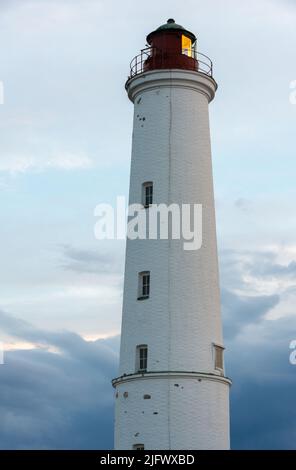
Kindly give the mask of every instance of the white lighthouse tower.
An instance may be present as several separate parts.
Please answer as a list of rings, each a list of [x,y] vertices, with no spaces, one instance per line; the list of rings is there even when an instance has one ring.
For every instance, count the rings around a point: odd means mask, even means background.
[[[129,204],[140,203],[147,216],[153,204],[179,204],[202,204],[202,244],[200,249],[184,250],[184,239],[127,239],[119,376],[113,380],[116,398],[115,415],[115,449],[229,449],[229,387],[231,382],[225,375],[224,367],[215,219],[208,106],[214,97],[217,86],[212,76],[212,64],[209,59],[196,51],[196,37],[172,19],[147,36],[148,47],[131,63],[131,73],[126,84],[127,93],[134,106],[134,115]]]

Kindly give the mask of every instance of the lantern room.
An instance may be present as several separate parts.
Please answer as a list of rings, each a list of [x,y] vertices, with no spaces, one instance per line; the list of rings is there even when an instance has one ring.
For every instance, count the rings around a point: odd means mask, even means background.
[[[180,25],[175,23],[174,19],[168,19],[167,23],[161,26],[147,36],[147,42],[151,48],[151,54],[145,62],[145,70],[164,69],[175,68],[193,70],[198,70],[198,63],[195,52],[195,45],[196,39],[195,35]]]
[[[180,69],[194,71],[205,74],[211,77],[213,76],[212,71],[213,71],[212,62],[209,57],[197,51],[196,42],[196,36],[191,32],[187,30],[182,26],[176,23],[174,19],[168,19],[167,22],[152,32],[147,37],[147,47],[141,50],[140,54],[134,57],[130,65],[130,73],[128,80],[142,73],[162,69]]]

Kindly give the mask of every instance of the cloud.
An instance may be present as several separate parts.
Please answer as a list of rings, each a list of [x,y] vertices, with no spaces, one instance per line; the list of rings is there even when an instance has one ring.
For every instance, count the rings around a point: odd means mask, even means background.
[[[93,166],[93,162],[88,156],[81,154],[81,155],[69,153],[58,153],[46,158],[41,156],[38,158],[34,156],[24,155],[16,155],[2,156],[0,160],[0,172],[8,172],[12,174],[23,173],[31,171],[44,171],[52,169],[57,170],[75,170],[88,169]]]
[[[119,337],[91,342],[84,341],[80,336],[69,332],[54,332],[36,328],[28,323],[0,311],[0,326],[6,333],[38,345],[53,346],[60,352],[53,353],[39,347],[34,350],[5,352],[5,366],[0,366],[0,416],[2,425],[0,429],[0,448],[27,449],[107,449],[113,447],[113,396],[110,381],[116,374],[118,355]],[[296,318],[292,321],[285,319],[267,321],[261,313],[256,323],[249,323],[249,332],[235,337],[228,335],[226,354],[227,373],[234,380],[231,391],[232,449],[295,448],[295,437],[294,424],[296,416],[294,409],[294,391],[296,384],[296,368],[289,364],[289,343],[296,335]]]
[[[5,105],[1,107],[1,188],[6,188],[5,174],[13,174],[90,168],[86,155],[91,155],[97,166],[113,165],[112,172],[104,171],[91,182],[86,171],[79,176],[79,186],[84,188],[84,208],[92,205],[94,192],[99,190],[100,196],[106,198],[128,178],[122,175],[130,154],[131,108],[123,89],[129,61],[144,45],[145,34],[160,24],[153,12],[143,16],[141,3],[133,1],[116,5],[117,17],[113,15],[115,2],[44,0],[1,0],[1,41],[10,46],[3,49],[1,76],[5,84]],[[230,192],[231,208],[236,197],[235,213],[230,212],[223,222],[240,245],[244,236],[249,246],[251,236],[273,242],[276,231],[280,240],[293,236],[293,194],[283,193],[282,179],[286,189],[295,185],[292,168],[295,107],[288,105],[289,81],[294,78],[294,64],[290,57],[295,31],[295,19],[287,5],[295,0],[242,3],[231,0],[227,9],[223,2],[190,2],[190,9],[178,2],[173,5],[183,24],[198,32],[200,47],[213,58],[219,89],[212,118],[213,153],[222,156],[215,163],[216,182],[220,191]],[[294,259],[281,260],[276,252],[264,253],[257,252],[225,252],[221,264],[222,295],[226,342],[227,370],[233,379],[232,398],[232,441],[235,448],[270,447],[287,447],[295,445],[293,398],[295,368],[288,364],[288,343],[295,335]],[[6,354],[7,364],[0,368],[0,394],[6,401],[1,409],[1,446],[19,448],[112,447],[112,390],[110,395],[110,382],[116,362],[108,352],[108,341],[90,344],[71,332],[50,332],[1,317],[10,334],[18,332],[18,343],[33,341],[35,351],[17,351]],[[70,278],[71,289],[65,288],[65,297],[73,299],[72,304],[62,304],[62,294],[54,305],[42,292],[44,279],[51,267],[36,250],[36,232],[43,243],[56,243],[78,234],[76,207],[82,198],[77,188],[78,179],[76,171],[72,178],[74,191],[56,177],[42,200],[41,186],[46,187],[42,174],[35,189],[30,183],[11,200],[2,199],[4,210],[19,207],[20,222],[10,232],[11,211],[3,225],[2,246],[11,247],[12,254],[3,265],[3,293],[9,290],[19,312],[56,327],[60,320],[76,328],[98,325],[103,331],[110,317],[115,319],[119,304],[111,311],[100,307],[88,278],[80,290]],[[69,274],[112,272],[116,267],[110,255],[71,248],[64,252],[63,265]],[[48,197],[59,187],[59,202],[67,194],[75,208],[75,225],[67,232],[69,204],[57,219],[56,214],[63,205]],[[54,227],[45,242],[35,206],[44,200],[50,201],[46,207],[48,227]],[[35,264],[42,282],[29,291],[27,281]],[[87,295],[93,297],[92,311],[99,311],[92,325],[89,305],[77,300]],[[171,3],[167,1],[157,5],[160,16],[164,16]],[[285,67],[275,69],[273,59],[280,52]],[[258,193],[268,192],[267,203],[258,207]],[[250,196],[252,203],[252,220],[245,216]],[[125,47],[116,55],[118,40],[125,37]],[[31,218],[37,221],[30,233],[25,231]],[[283,316],[272,321],[269,316],[276,310]],[[195,20],[191,14],[197,3],[200,13]],[[235,85],[232,65],[236,64],[238,79]],[[23,204],[26,194],[31,193],[34,200]],[[283,302],[289,291],[289,303],[283,311]],[[56,285],[63,291],[63,284],[57,274]],[[32,298],[40,295],[40,302],[32,306]],[[245,93],[244,110],[242,114],[242,89]],[[251,66],[246,57],[252,49]],[[26,293],[23,298],[18,289],[20,285]],[[117,34],[110,36],[110,24]],[[55,288],[49,283],[50,296]],[[11,263],[12,258],[23,262]],[[85,218],[80,226],[88,224]],[[210,17],[213,27],[208,28]],[[131,34],[126,33],[128,23]]]
[[[237,449],[296,449],[296,436],[294,423],[296,418],[294,399],[296,383],[296,367],[289,363],[290,352],[289,347],[290,341],[296,337],[296,317],[288,319],[282,318],[274,321],[264,320],[259,324],[249,329],[248,334],[233,341],[226,342],[227,350],[226,357],[227,373],[233,380],[233,385],[231,391],[231,426],[232,448]]]
[[[281,277],[296,277],[296,261],[294,260],[285,265],[276,263],[271,263],[268,258],[265,262],[261,263],[253,268],[251,271],[254,275],[262,277],[267,276],[276,277],[280,276]]]
[[[113,395],[110,379],[116,375],[117,361],[117,345],[115,340],[111,341],[101,340],[93,342],[84,341],[80,336],[69,332],[52,332],[35,328],[30,324],[22,320],[14,318],[6,313],[0,311],[0,327],[5,333],[39,344],[55,346],[60,353],[52,353],[45,349],[22,350],[5,353],[5,364],[0,367],[0,416],[1,420],[0,437],[0,449],[89,449],[111,448],[113,444]]]
[[[231,444],[233,449],[295,449],[296,436],[294,424],[296,417],[294,402],[294,392],[296,384],[296,367],[289,363],[289,346],[292,339],[296,338],[296,316],[294,295],[294,312],[289,309],[289,315],[282,309],[291,290],[286,280],[288,272],[293,271],[290,266],[293,260],[287,261],[286,269],[278,268],[278,260],[290,249],[277,246],[272,250],[244,251],[226,250],[221,252],[220,259],[222,291],[222,305],[226,351],[225,358],[227,375],[234,381],[231,390]],[[282,310],[282,315],[272,319],[270,313],[277,309]],[[271,272],[274,280],[270,281]],[[291,248],[290,257],[294,254]],[[262,266],[269,267],[262,270]]]
[[[289,290],[294,284],[294,280],[296,273],[295,246],[283,246],[275,244],[273,247],[261,247],[254,251],[248,250],[222,250],[220,253],[220,265],[222,280],[225,286],[231,286],[232,290],[239,290],[247,295],[270,294],[284,293]]]
[[[76,248],[70,245],[62,245],[62,249],[65,260],[62,266],[66,269],[76,271],[78,272],[93,273],[99,274],[100,273],[108,274],[121,272],[122,264],[117,256],[109,252],[96,250]]]
[[[0,366],[0,418],[3,425],[0,429],[0,448],[28,449],[103,448],[108,449],[113,447],[113,397],[110,382],[117,372],[119,336],[91,342],[69,331],[49,331],[35,327],[26,321],[15,318],[2,311],[0,315],[0,326],[6,334],[36,345],[34,350],[5,352],[5,366]],[[270,320],[267,315],[271,308],[282,303],[282,294],[259,295],[257,281],[252,285],[250,279],[246,282],[249,272],[267,258],[277,263],[276,252],[261,253],[226,251],[221,258],[222,278],[222,303],[224,322],[226,353],[225,357],[227,374],[233,381],[231,392],[231,440],[233,449],[295,449],[295,421],[294,392],[296,384],[296,367],[289,364],[290,346],[291,339],[296,339],[296,315]],[[65,247],[70,259],[84,263],[92,256],[91,252]],[[236,283],[230,284],[229,272],[236,278]],[[280,269],[276,276],[283,276]]]
[[[261,321],[268,312],[280,302],[280,297],[277,295],[249,296],[237,295],[225,289],[222,289],[222,302],[224,318],[225,338],[232,338],[238,334],[241,333],[245,326],[249,326],[251,324],[255,324]]]

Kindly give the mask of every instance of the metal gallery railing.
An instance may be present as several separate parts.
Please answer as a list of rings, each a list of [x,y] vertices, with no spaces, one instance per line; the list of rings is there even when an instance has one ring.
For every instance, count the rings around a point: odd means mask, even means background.
[[[133,77],[149,70],[162,69],[171,68],[167,66],[171,62],[178,61],[182,55],[187,56],[189,60],[187,61],[186,66],[178,66],[175,68],[183,68],[197,71],[211,77],[213,76],[213,64],[210,58],[204,54],[197,52],[197,50],[193,48],[189,51],[185,50],[182,54],[173,53],[170,51],[166,51],[152,47],[148,47],[141,50],[139,54],[133,58],[130,64],[130,72],[129,79]]]

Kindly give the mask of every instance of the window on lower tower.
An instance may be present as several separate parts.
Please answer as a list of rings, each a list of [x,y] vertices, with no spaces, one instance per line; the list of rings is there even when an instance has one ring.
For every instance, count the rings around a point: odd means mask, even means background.
[[[150,273],[149,271],[145,271],[140,273],[139,272],[138,289],[138,300],[143,300],[149,298],[150,292]]]
[[[133,450],[143,450],[145,449],[144,444],[134,444],[133,446]]]
[[[151,182],[144,182],[142,186],[142,202],[144,207],[147,208],[153,203],[153,183]]]
[[[133,450],[144,450],[144,444],[134,444],[133,446]]]
[[[214,344],[215,362],[215,369],[220,370],[220,371],[223,370],[223,356],[224,348],[221,346]]]
[[[136,355],[136,371],[139,372],[145,372],[147,371],[148,355],[148,346],[146,345],[139,345],[137,346]]]

